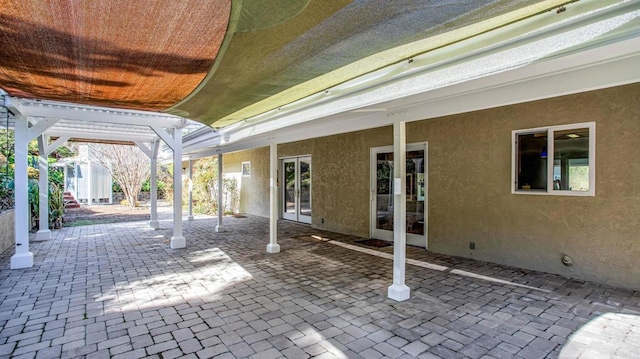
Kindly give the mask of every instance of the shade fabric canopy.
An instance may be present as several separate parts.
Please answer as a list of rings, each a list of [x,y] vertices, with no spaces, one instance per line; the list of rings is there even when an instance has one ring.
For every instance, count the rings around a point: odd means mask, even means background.
[[[44,1],[0,0],[0,36],[4,57],[0,64],[0,86],[12,96],[73,102],[84,104],[157,111],[161,110],[217,127],[227,126],[325,90],[393,63],[463,40],[571,2],[556,0],[450,0],[446,1],[308,0],[259,0],[157,1],[149,2],[117,0]]]
[[[123,0],[82,0],[78,1],[62,0],[41,1],[35,0],[1,0],[0,5],[0,45],[2,49],[2,60],[0,64],[0,86],[12,96],[63,101],[84,104],[142,110],[164,110],[187,96],[205,77],[217,54],[227,27],[231,5],[230,0],[133,1]]]

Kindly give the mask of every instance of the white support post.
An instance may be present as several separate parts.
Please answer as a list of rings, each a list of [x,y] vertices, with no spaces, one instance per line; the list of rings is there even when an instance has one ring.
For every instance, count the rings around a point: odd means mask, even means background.
[[[151,144],[150,169],[150,215],[149,228],[154,229],[159,229],[159,225],[157,209],[157,157],[159,149],[159,141],[155,141],[155,142]]]
[[[223,154],[219,153],[218,156],[218,214],[218,220],[215,229],[216,232],[223,232],[223,214],[224,210],[223,195]]]
[[[394,153],[394,181],[393,185],[394,205],[394,242],[393,279],[393,283],[388,289],[388,298],[398,301],[404,301],[410,298],[410,289],[405,283],[406,249],[406,129],[405,122],[399,121],[395,121],[393,127]]]
[[[173,140],[174,144],[173,149],[173,167],[174,175],[173,182],[174,187],[173,210],[173,236],[170,245],[172,249],[182,248],[186,247],[186,240],[182,232],[182,133],[180,128],[175,128],[173,131]]]
[[[92,166],[93,168],[92,160],[88,160],[87,163],[87,205],[90,206],[94,203],[92,203],[93,196],[92,189],[93,189],[92,178]],[[136,206],[135,202],[132,206]],[[134,201],[136,200],[135,198]]]
[[[192,180],[193,168],[193,164],[191,158],[189,158],[188,163],[188,217],[187,217],[189,221],[193,221],[194,218],[193,213],[193,185]]]
[[[48,158],[47,145],[48,137],[45,135],[38,136],[39,160],[39,229],[36,235],[36,240],[47,240],[51,239],[51,232],[49,229],[49,208],[48,204],[49,200],[48,182]]]
[[[276,253],[280,252],[280,247],[277,241],[277,221],[278,217],[277,186],[277,144],[273,143],[270,146],[270,242],[267,246],[267,253]]]
[[[11,269],[29,268],[33,266],[33,254],[29,250],[29,218],[28,195],[27,159],[28,143],[28,123],[26,118],[22,116],[15,119],[15,155],[14,179],[15,187],[14,191],[15,199],[15,253],[11,259]]]

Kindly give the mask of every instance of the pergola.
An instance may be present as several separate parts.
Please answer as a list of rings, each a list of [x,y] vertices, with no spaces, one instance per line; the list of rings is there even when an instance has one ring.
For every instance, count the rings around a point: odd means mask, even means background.
[[[38,138],[40,146],[40,194],[46,196],[46,155],[69,139],[126,141],[138,145],[150,158],[152,173],[151,228],[158,228],[155,195],[155,169],[162,140],[171,151],[174,173],[174,230],[171,248],[186,247],[182,233],[181,162],[218,154],[219,173],[222,174],[222,154],[262,146],[270,146],[270,241],[266,251],[276,254],[280,249],[277,240],[277,144],[388,125],[393,125],[395,189],[394,223],[406,221],[405,174],[406,122],[517,103],[640,81],[640,1],[609,0],[605,1],[453,1],[439,6],[418,1],[400,5],[370,0],[352,1],[219,1],[201,1],[137,3],[113,1],[43,3],[15,1],[0,12],[0,40],[8,60],[0,65],[0,85],[8,94],[4,103],[11,112],[16,133],[16,184],[26,183],[26,147],[29,140]],[[16,186],[16,253],[12,259],[12,268],[25,268],[34,265],[28,242],[26,186]],[[394,280],[388,294],[394,300],[408,300],[410,291],[404,283],[406,228],[394,227]],[[181,137],[187,118],[208,125]],[[48,238],[47,221],[41,220],[38,238]],[[40,200],[41,219],[47,215],[46,200]],[[117,12],[118,20],[101,16]],[[221,229],[221,212],[217,229]]]

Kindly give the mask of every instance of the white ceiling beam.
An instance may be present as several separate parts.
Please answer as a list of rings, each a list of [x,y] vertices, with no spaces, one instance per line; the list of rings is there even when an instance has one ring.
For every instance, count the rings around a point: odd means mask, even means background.
[[[148,147],[145,143],[137,141],[135,143],[142,151],[146,155],[151,159],[153,155],[152,150],[152,149]]]
[[[154,112],[133,111],[103,108],[52,102],[46,101],[38,101],[22,99],[9,96],[5,99],[7,106],[13,112],[17,115],[19,113],[27,116],[49,118],[58,118],[79,121],[148,126],[151,125],[167,128],[180,128],[185,125],[186,120],[178,117],[153,113]]]
[[[48,119],[42,119],[26,130],[28,131],[27,136],[27,141],[31,141],[42,134],[48,129],[55,125],[61,119],[46,118]]]
[[[175,149],[175,142],[174,140],[166,130],[157,126],[150,126],[150,127],[167,145],[168,146],[173,150]]]
[[[63,136],[58,138],[53,142],[49,144],[45,147],[45,154],[48,156],[70,139],[70,136]]]
[[[111,141],[136,142],[152,142],[157,140],[157,136],[152,135],[150,136],[130,135],[128,134],[118,133],[110,134],[98,133],[91,131],[74,131],[72,134],[67,131],[56,131],[55,129],[47,132],[47,136],[48,135],[52,137],[58,137],[69,136],[70,139],[81,139],[100,140]]]
[[[61,132],[65,131],[74,132],[78,131],[87,132],[94,132],[97,134],[105,134],[109,135],[114,134],[126,134],[132,136],[138,135],[141,136],[153,137],[157,137],[155,133],[150,130],[144,131],[122,128],[103,127],[97,128],[88,128],[79,124],[78,126],[68,125],[57,125],[46,132],[54,131]]]

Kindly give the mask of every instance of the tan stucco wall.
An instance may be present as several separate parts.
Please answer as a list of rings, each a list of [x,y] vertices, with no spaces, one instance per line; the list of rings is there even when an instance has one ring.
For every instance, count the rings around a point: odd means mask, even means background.
[[[312,154],[312,223],[315,227],[337,232],[358,235],[366,238],[369,234],[369,185],[370,181],[369,168],[369,148],[389,144],[392,140],[392,133],[390,129],[375,129],[304,141],[279,145],[278,150],[279,157],[294,156]]]
[[[640,176],[640,84],[627,86],[413,123],[408,126],[409,141],[424,140],[429,141],[429,228],[430,250],[559,274],[629,288],[640,289],[640,187],[637,180]],[[510,193],[511,165],[511,130],[583,122],[596,121],[596,197],[514,195]],[[571,255],[576,264],[571,267],[564,266],[560,259],[563,254]],[[469,241],[477,243],[474,251],[469,249]]]
[[[231,175],[238,179],[240,187],[240,197],[239,212],[265,217],[269,217],[269,147],[255,149],[227,154],[223,154],[223,173],[227,176]],[[251,161],[251,175],[248,177],[242,177],[241,163],[245,161]]]
[[[640,147],[640,84],[626,86],[435,119],[409,123],[407,127],[408,142],[429,142],[428,193],[429,215],[429,249],[435,252],[456,255],[532,269],[634,289],[640,289]],[[392,145],[392,128],[386,127],[377,129],[279,145],[279,157],[311,154],[313,165],[313,225],[318,228],[365,237],[369,235],[369,187],[370,147]],[[510,193],[511,170],[511,130],[596,121],[596,197],[514,195]],[[259,153],[265,166],[262,193],[268,189],[268,149],[261,149]],[[576,265],[567,268],[559,259],[565,254],[572,256]],[[258,201],[265,209],[257,212],[268,214],[268,194],[260,193],[264,197]],[[469,250],[469,241],[475,242],[476,250]],[[247,193],[245,199],[251,202],[255,199]]]

